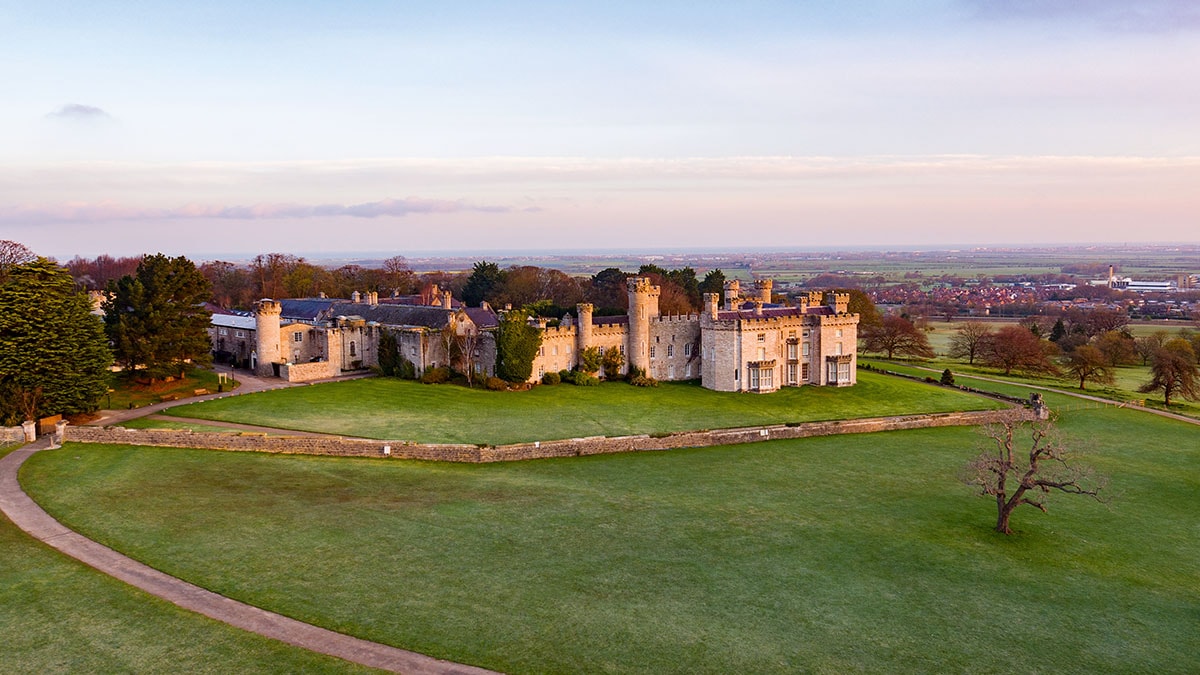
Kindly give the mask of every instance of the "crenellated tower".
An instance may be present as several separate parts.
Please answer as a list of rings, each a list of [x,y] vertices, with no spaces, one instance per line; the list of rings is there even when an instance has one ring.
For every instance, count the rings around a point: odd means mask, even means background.
[[[280,327],[281,307],[280,303],[272,299],[264,298],[256,303],[255,308],[256,332],[256,347],[257,357],[255,373],[260,376],[271,376],[275,374],[273,364],[280,363]]]
[[[772,302],[773,280],[764,278],[757,281],[757,286],[760,301],[765,304],[769,304]]]
[[[740,283],[737,279],[725,281],[724,288],[724,301],[725,299],[724,310],[729,311],[734,310],[739,302],[741,294]]]
[[[648,349],[650,320],[659,317],[659,300],[661,291],[660,287],[652,285],[651,280],[645,277],[636,277],[628,281],[628,297],[629,301],[628,318],[628,351],[627,358],[630,365],[649,372],[649,358]]]

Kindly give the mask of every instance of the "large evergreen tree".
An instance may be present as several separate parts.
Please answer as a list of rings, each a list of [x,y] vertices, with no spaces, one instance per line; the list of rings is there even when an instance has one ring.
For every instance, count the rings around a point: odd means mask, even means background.
[[[173,258],[158,254],[144,257],[135,274],[108,284],[109,297],[104,306],[106,328],[118,361],[129,370],[142,369],[151,380],[183,373],[189,364],[206,364],[210,358],[210,343],[206,330],[210,322],[210,314],[203,305],[210,295],[209,282],[190,260],[182,256]]]
[[[43,257],[34,261],[12,266],[5,281],[0,286],[0,417],[7,423],[16,423],[27,417],[88,412],[96,409],[108,386],[109,367],[112,362],[100,320],[91,313],[87,296],[77,291],[68,271]]]
[[[468,278],[462,293],[463,302],[469,307],[478,307],[485,300],[489,300],[504,282],[504,274],[496,263],[484,261],[479,261],[474,264],[472,273]]]
[[[495,368],[496,376],[508,382],[516,383],[528,381],[532,373],[532,362],[537,355],[541,344],[541,332],[537,327],[529,325],[527,312],[519,311],[509,311],[502,317],[496,332],[496,361]]]

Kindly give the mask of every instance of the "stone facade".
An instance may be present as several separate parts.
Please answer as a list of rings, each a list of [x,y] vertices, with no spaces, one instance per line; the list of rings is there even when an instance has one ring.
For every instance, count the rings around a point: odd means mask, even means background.
[[[705,312],[667,317],[659,312],[660,288],[641,276],[628,281],[629,310],[625,316],[594,317],[591,304],[578,304],[576,320],[567,315],[557,327],[538,318],[543,343],[534,361],[530,381],[538,382],[545,373],[576,368],[584,349],[620,350],[625,364],[619,373],[601,373],[608,378],[621,377],[633,366],[655,379],[667,381],[700,379],[704,387],[720,391],[771,392],[782,386],[823,385],[847,386],[855,384],[858,315],[847,312],[848,295],[809,293],[794,308],[772,304],[772,282],[761,280],[743,296],[739,281],[726,283],[723,309],[716,294],[705,294]],[[357,295],[349,302],[321,298],[293,301],[261,300],[256,314],[258,327],[257,373],[301,382],[377,365],[380,331],[388,331],[397,338],[402,355],[414,364],[418,374],[431,367],[450,364],[445,331],[474,335],[473,363],[478,374],[491,375],[495,360],[495,341],[486,317],[454,305],[449,292],[440,292],[438,305],[381,304],[374,294]],[[306,364],[327,363],[323,368]]]
[[[449,365],[451,345],[446,336],[447,330],[458,337],[456,344],[472,347],[470,360],[481,374],[491,375],[495,360],[494,343],[464,308],[454,305],[448,292],[442,292],[436,304],[402,304],[403,297],[380,303],[376,293],[358,294],[349,301],[320,298],[277,301],[263,298],[256,306],[256,349],[252,357],[255,372],[262,376],[275,376],[295,382],[312,381],[370,368],[379,365],[379,340],[385,330],[396,339],[400,355],[412,362],[418,376],[429,368]],[[485,322],[491,310],[471,310]],[[462,340],[463,335],[474,336],[473,340]]]

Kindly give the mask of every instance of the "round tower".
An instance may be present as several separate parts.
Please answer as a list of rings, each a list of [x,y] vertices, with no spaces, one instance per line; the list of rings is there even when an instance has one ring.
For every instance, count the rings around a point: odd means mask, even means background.
[[[262,299],[255,304],[256,332],[256,345],[257,359],[255,369],[256,374],[262,376],[274,376],[273,364],[280,363],[280,325],[281,307],[280,303],[271,299]]]
[[[735,279],[726,281],[724,285],[725,311],[730,311],[735,309],[741,294],[739,281]]]
[[[770,304],[772,300],[773,280],[769,279],[760,279],[757,283],[761,302],[765,304]]]
[[[578,315],[576,354],[579,355],[591,344],[592,328],[593,305],[589,303],[580,303],[576,306]]]
[[[629,307],[628,312],[628,344],[627,355],[630,366],[637,367],[649,373],[650,366],[648,348],[650,333],[650,320],[659,317],[659,307],[660,287],[653,286],[649,278],[637,277],[628,282]]]

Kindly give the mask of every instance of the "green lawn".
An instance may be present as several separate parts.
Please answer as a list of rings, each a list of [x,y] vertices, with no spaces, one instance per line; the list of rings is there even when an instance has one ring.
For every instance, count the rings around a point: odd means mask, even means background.
[[[218,373],[212,370],[195,367],[185,378],[146,384],[140,383],[123,372],[113,373],[110,384],[110,392],[101,401],[101,405],[108,409],[130,409],[159,403],[165,400],[176,400],[195,396],[195,390],[203,389],[216,394],[219,386],[227,392],[241,384],[236,382],[220,384]],[[229,372],[226,367],[223,372]]]
[[[161,419],[137,418],[120,424],[119,426],[137,429],[157,429],[188,430],[198,432],[242,433],[242,430],[213,424],[196,423],[185,419]]]
[[[791,422],[993,408],[993,401],[870,373],[860,373],[857,386],[844,388],[818,387],[786,388],[768,395],[739,394],[708,391],[697,384],[665,383],[657,388],[640,388],[621,383],[605,383],[598,387],[553,386],[536,388],[527,392],[494,392],[451,385],[427,385],[390,378],[373,378],[256,393],[171,408],[170,415],[199,419],[234,422],[360,437],[428,442],[501,443],[594,436],[722,428]]]
[[[186,611],[152,597],[62,555],[22,533],[8,519],[0,516],[0,633],[3,637],[3,660],[0,670],[6,673],[41,673],[187,672],[191,673],[366,672],[340,660],[321,656],[241,631]]]
[[[444,657],[513,672],[1197,672],[1200,661],[1200,428],[1128,410],[1109,408],[1066,413],[1060,425],[1069,442],[1088,451],[1088,462],[1110,477],[1119,499],[1112,508],[1064,495],[1052,500],[1049,514],[1019,510],[1011,538],[993,533],[994,506],[958,483],[955,476],[980,439],[972,429],[952,428],[786,441],[727,447],[490,465],[463,465],[79,445],[36,455],[22,477],[28,490],[66,523],[140,559],[221,593],[353,634]]]

